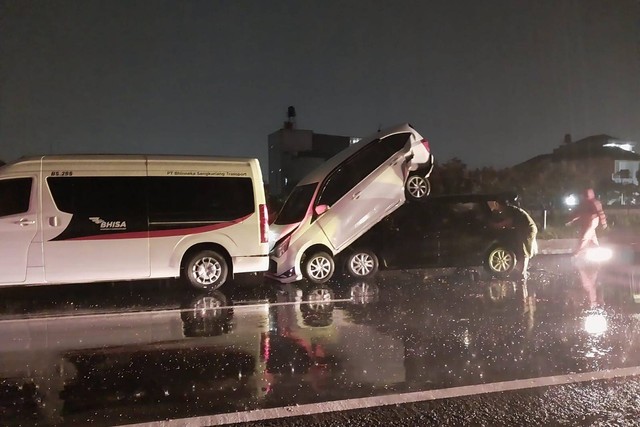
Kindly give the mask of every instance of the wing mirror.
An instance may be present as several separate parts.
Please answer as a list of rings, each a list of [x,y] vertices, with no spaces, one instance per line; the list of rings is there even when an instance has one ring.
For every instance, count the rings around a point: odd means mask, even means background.
[[[329,205],[323,204],[321,205],[317,205],[314,209],[315,214],[319,216],[323,214],[330,209]]]

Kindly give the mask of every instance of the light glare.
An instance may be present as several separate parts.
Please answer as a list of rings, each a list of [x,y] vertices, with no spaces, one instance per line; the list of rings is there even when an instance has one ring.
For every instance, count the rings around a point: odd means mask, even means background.
[[[610,248],[600,247],[592,248],[587,249],[585,256],[588,261],[595,262],[604,262],[608,261],[612,258],[613,254],[612,250]]]
[[[600,335],[606,332],[608,328],[608,324],[605,315],[598,313],[593,313],[595,314],[590,314],[585,318],[584,329],[587,333],[594,335]]]

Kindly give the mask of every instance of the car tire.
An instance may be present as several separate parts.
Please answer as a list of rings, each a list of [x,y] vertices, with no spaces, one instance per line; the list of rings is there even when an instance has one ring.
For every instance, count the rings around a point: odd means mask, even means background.
[[[430,194],[431,188],[430,182],[428,178],[420,173],[413,173],[409,175],[405,184],[405,195],[407,199],[416,201],[421,200],[425,198]]]
[[[503,246],[497,246],[490,250],[486,258],[486,269],[492,274],[498,277],[506,277],[515,269],[517,262],[516,256],[514,251]]]
[[[203,250],[195,253],[190,257],[184,265],[183,274],[183,278],[187,284],[196,289],[203,290],[212,290],[217,289],[225,283],[228,273],[228,266],[225,257],[219,253],[213,250]]]
[[[379,261],[376,255],[372,251],[365,249],[352,251],[348,256],[346,262],[346,269],[349,275],[355,278],[366,278],[374,276],[378,272],[379,266]]]
[[[335,263],[333,257],[326,252],[320,251],[307,256],[303,262],[302,268],[304,277],[311,282],[317,284],[325,283],[331,279],[335,270]]]

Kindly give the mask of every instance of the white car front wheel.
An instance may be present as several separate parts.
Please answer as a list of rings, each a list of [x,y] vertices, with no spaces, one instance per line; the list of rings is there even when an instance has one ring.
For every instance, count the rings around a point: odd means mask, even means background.
[[[335,268],[335,264],[333,258],[330,254],[320,251],[307,256],[303,263],[303,274],[310,282],[319,284],[327,282],[333,275]]]

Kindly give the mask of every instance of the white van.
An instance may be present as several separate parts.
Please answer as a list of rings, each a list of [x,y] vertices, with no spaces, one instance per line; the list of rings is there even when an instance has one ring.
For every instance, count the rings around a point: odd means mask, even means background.
[[[216,289],[236,273],[263,271],[268,268],[268,219],[261,171],[258,159],[172,156],[116,155],[72,155],[26,158],[0,168],[0,286],[44,284],[182,277],[192,286],[202,289]]]
[[[300,280],[304,277],[315,283],[324,283],[330,279],[335,269],[334,257],[383,218],[402,205],[408,199],[420,199],[428,196],[430,189],[428,178],[433,168],[433,159],[428,142],[409,124],[402,124],[378,132],[343,150],[303,178],[292,191],[271,226],[273,246],[268,276],[284,283]]]

